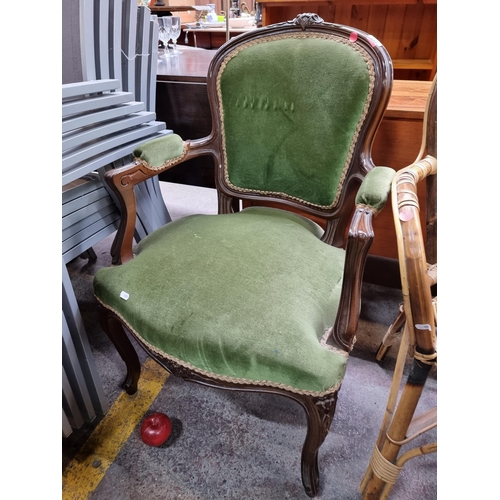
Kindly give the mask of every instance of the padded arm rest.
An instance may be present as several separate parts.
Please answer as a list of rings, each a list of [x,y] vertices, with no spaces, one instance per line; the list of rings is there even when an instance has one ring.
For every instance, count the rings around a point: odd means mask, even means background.
[[[387,167],[374,167],[365,177],[356,197],[356,205],[364,205],[372,208],[376,215],[385,205],[390,193],[392,181],[396,173],[394,169]]]
[[[210,154],[216,154],[214,150],[219,149],[213,144],[217,142],[213,135],[194,140],[184,140],[176,134],[171,134],[166,136],[151,140],[140,145],[133,151],[136,163],[141,166],[153,175],[159,174],[163,171],[187,160],[198,156]]]
[[[151,140],[137,146],[133,152],[135,161],[121,168],[109,170],[105,175],[105,180],[118,199],[120,206],[121,216],[120,225],[111,250],[113,264],[123,263],[133,258],[132,247],[136,216],[136,203],[134,191],[134,186],[185,160],[189,155],[191,143],[183,141],[181,137],[175,134],[170,134],[163,137]]]
[[[137,146],[133,152],[134,162],[121,168],[109,170],[105,175],[105,179],[110,188],[116,195],[120,205],[121,216],[120,225],[111,251],[113,264],[117,265],[133,258],[132,246],[136,217],[136,203],[134,191],[134,186],[162,172],[191,158],[205,154],[212,153],[213,136],[209,136],[201,139],[186,141],[176,134],[170,134],[163,137],[151,140]]]
[[[170,165],[172,161],[177,159],[183,155],[185,151],[185,143],[179,135],[175,134],[170,134],[163,137],[151,140],[138,146],[133,152],[134,158],[147,168],[154,170],[162,170]]]

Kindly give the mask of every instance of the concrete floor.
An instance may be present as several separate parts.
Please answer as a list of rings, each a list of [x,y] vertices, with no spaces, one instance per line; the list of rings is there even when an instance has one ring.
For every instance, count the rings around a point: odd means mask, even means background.
[[[304,413],[299,405],[283,397],[217,390],[186,382],[170,376],[145,414],[160,411],[168,414],[174,423],[173,436],[164,446],[156,448],[146,446],[140,439],[138,424],[99,483],[90,488],[89,500],[181,499],[186,500],[238,499],[273,500],[307,498],[300,480],[300,453],[306,430]],[[363,302],[358,340],[351,356],[331,429],[319,452],[320,492],[317,498],[327,500],[347,500],[360,498],[359,486],[368,464],[384,413],[393,371],[397,346],[391,349],[382,363],[375,362],[374,356],[383,335],[397,313],[401,297],[400,291],[366,284],[363,291]],[[97,269],[110,264],[109,249],[112,239],[107,238],[94,248],[98,258],[94,264],[79,258],[67,265],[84,320],[95,361],[106,395],[112,405],[121,393],[120,385],[125,374],[124,366],[115,349],[97,324],[96,303],[91,291],[92,279]],[[437,454],[414,458],[406,464],[394,487],[390,499],[397,500],[437,498]],[[192,213],[214,213],[217,207],[214,190],[161,183],[168,209],[173,219]],[[63,438],[63,469],[69,465],[101,418]],[[417,411],[432,407],[436,404],[437,376],[433,370]],[[436,440],[436,429],[413,442],[422,444]],[[141,361],[146,359],[140,350]]]

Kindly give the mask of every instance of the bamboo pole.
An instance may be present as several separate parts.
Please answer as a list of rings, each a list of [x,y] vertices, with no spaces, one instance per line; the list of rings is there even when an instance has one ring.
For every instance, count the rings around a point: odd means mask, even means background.
[[[392,198],[393,214],[397,238],[402,288],[406,321],[386,411],[378,439],[367,470],[360,486],[364,500],[386,498],[398,476],[403,463],[397,461],[402,444],[410,440],[406,435],[411,423],[435,355],[436,334],[435,329],[437,315],[430,290],[430,282],[435,281],[434,276],[429,276],[420,224],[418,199],[416,193],[416,186],[419,181],[437,172],[437,159],[428,156],[397,173],[393,181],[391,194]],[[395,411],[396,400],[401,380],[400,371],[409,350],[414,357],[411,373],[403,389]],[[415,456],[410,454],[405,459]]]

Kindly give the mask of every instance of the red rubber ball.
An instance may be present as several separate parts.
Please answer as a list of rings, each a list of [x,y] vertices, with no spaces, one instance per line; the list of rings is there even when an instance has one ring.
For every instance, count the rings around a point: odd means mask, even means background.
[[[166,415],[160,412],[156,412],[145,418],[141,426],[140,433],[142,441],[149,446],[160,446],[167,440],[171,433],[172,426],[170,418]]]

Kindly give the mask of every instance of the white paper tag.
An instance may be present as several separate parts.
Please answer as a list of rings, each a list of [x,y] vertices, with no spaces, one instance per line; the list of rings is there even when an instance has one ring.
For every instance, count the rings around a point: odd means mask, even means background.
[[[120,294],[120,298],[125,299],[123,300],[128,300],[129,296],[129,294],[127,292],[123,291]]]

